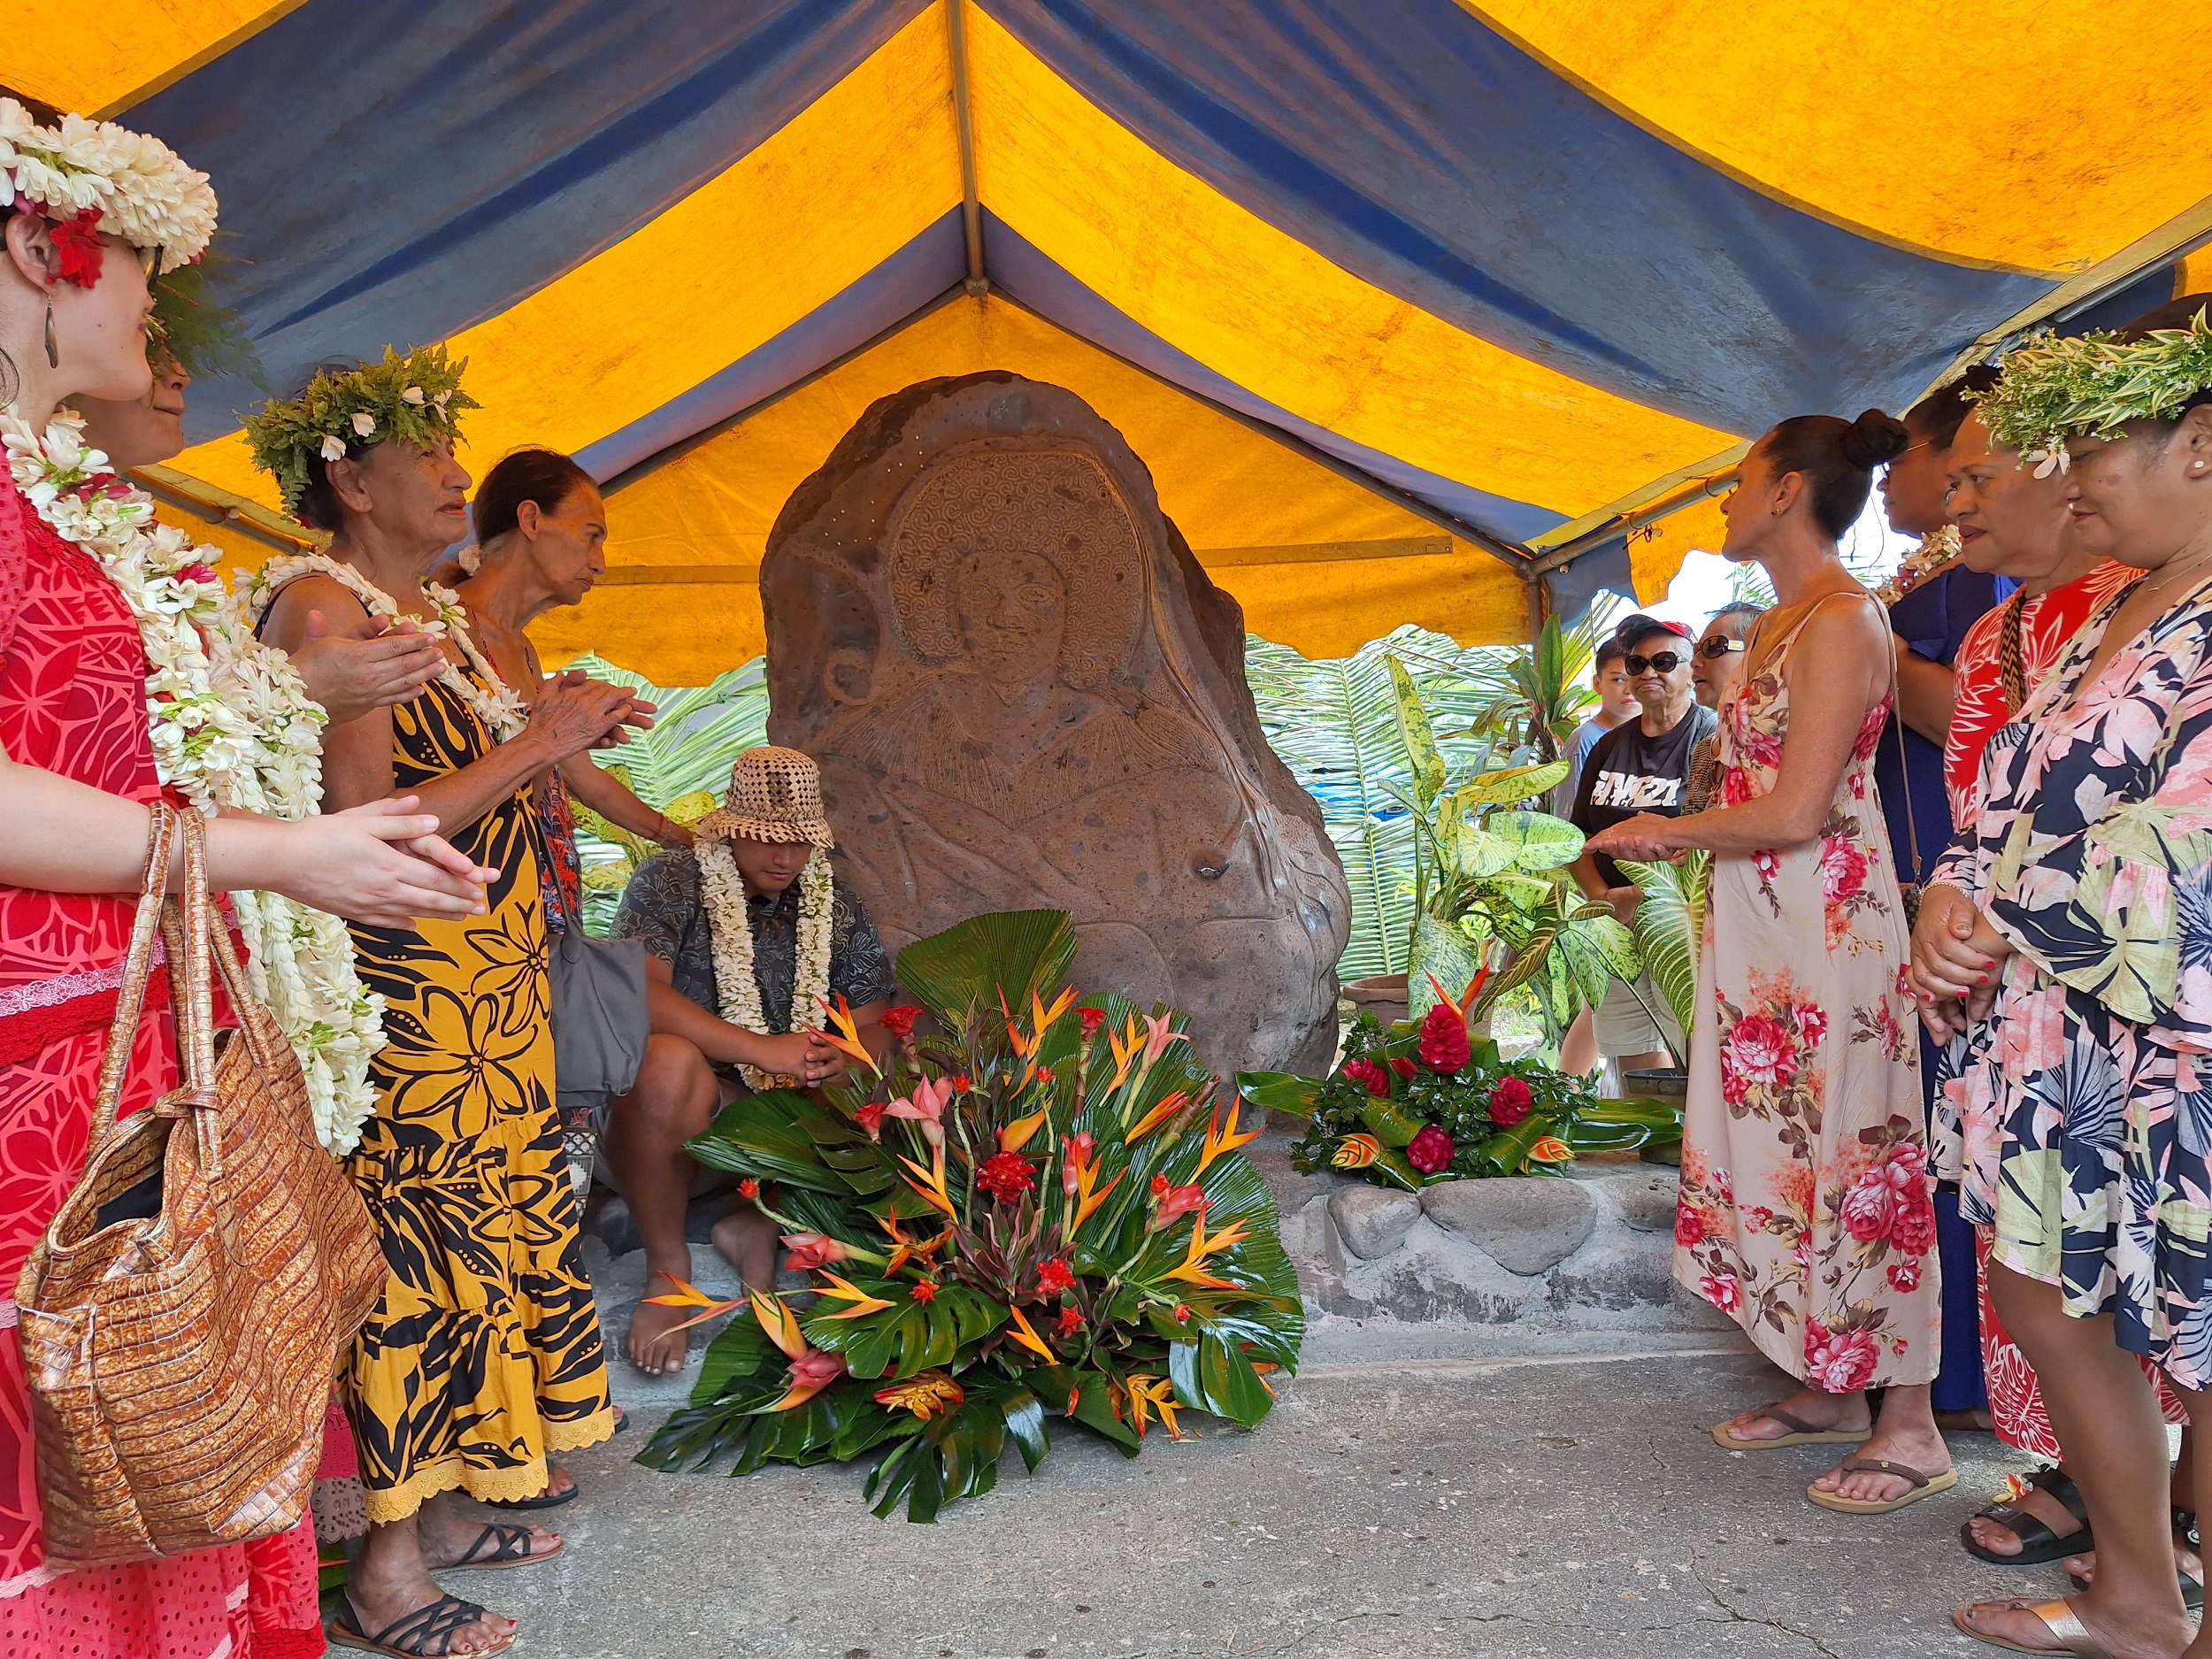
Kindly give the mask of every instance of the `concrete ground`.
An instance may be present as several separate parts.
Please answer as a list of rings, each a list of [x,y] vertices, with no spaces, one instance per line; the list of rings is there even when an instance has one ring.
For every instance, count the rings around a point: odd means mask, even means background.
[[[615,1367],[637,1428],[570,1460],[585,1495],[549,1517],[571,1540],[557,1561],[522,1573],[457,1576],[449,1587],[520,1617],[519,1655],[611,1659],[772,1655],[778,1659],[1411,1659],[1467,1655],[1635,1659],[1709,1654],[1855,1659],[1986,1651],[1953,1631],[1945,1610],[1968,1598],[2063,1593],[2057,1567],[2001,1570],[1973,1562],[1955,1544],[1955,1527],[2000,1486],[2010,1463],[1986,1436],[1954,1436],[1961,1485],[1891,1517],[1844,1517],[1808,1505],[1801,1492],[1837,1448],[1733,1454],[1712,1443],[1705,1426],[1786,1389],[1774,1371],[1724,1335],[1586,1355],[1449,1356],[1448,1339],[1414,1347],[1325,1322],[1275,1415],[1248,1436],[1198,1418],[1202,1439],[1179,1446],[1156,1435],[1134,1463],[1056,1417],[1053,1455],[1033,1479],[1009,1448],[999,1490],[922,1527],[869,1514],[859,1467],[773,1468],[748,1478],[660,1475],[629,1461],[680,1387]],[[611,1341],[619,1342],[621,1292],[605,1281]]]

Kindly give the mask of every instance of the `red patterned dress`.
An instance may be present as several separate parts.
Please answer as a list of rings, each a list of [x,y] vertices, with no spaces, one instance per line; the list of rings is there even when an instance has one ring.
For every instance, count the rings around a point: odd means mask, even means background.
[[[103,1041],[116,1005],[133,905],[127,896],[56,894],[0,885],[0,1659],[307,1659],[322,1653],[311,1528],[305,1525],[276,1539],[142,1563],[61,1573],[45,1564],[24,1365],[11,1292],[28,1253],[74,1185],[85,1158]],[[59,540],[18,493],[0,484],[0,741],[9,757],[142,803],[158,795],[143,699],[149,664],[123,595],[89,557]],[[175,1083],[177,1070],[165,977],[156,972],[121,1109],[137,1110]]]

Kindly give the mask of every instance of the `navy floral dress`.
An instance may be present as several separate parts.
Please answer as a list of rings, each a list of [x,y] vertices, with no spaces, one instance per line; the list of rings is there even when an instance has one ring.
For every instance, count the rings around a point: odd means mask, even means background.
[[[1993,1227],[1993,1261],[2058,1287],[2073,1316],[2114,1315],[2120,1346],[2153,1360],[2192,1390],[2212,1386],[2212,1304],[2207,1298],[2207,1240],[2212,1226],[2212,590],[2200,589],[2117,651],[2093,681],[2085,672],[2131,587],[2093,612],[2054,672],[1984,753],[1982,816],[1954,840],[1932,878],[1966,891],[2016,947],[1991,1017],[1971,1032],[1939,1105],[1952,1133],[1939,1139],[1939,1156],[1960,1168],[1967,1217]]]

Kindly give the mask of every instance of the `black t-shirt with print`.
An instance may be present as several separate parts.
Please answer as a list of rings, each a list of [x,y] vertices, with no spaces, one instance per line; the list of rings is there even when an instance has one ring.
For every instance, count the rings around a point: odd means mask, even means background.
[[[1625,722],[1601,736],[1584,764],[1578,793],[1570,817],[1575,826],[1589,835],[1645,812],[1672,818],[1682,810],[1694,750],[1699,741],[1717,731],[1717,716],[1713,710],[1694,703],[1688,713],[1671,730],[1656,737],[1645,734],[1641,716]],[[1624,886],[1626,879],[1612,859],[1598,854],[1594,862],[1607,887]]]

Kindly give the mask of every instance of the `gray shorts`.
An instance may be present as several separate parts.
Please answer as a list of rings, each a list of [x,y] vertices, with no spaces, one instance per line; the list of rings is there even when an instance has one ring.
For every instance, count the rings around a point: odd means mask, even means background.
[[[1668,1004],[1646,974],[1634,987],[1617,977],[1609,980],[1607,994],[1594,1010],[1594,1025],[1599,1053],[1609,1059],[1671,1049],[1678,1060],[1686,1060],[1686,1047]],[[1644,1003],[1660,1017],[1656,1024]]]

